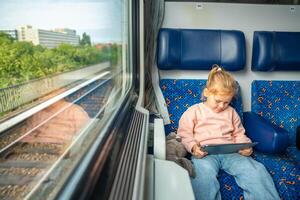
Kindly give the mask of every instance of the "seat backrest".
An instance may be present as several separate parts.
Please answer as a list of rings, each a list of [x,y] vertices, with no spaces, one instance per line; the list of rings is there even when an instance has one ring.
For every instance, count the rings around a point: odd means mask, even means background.
[[[210,70],[213,64],[218,64],[222,66],[227,70],[232,71],[242,70],[245,65],[246,56],[245,39],[243,32],[235,30],[213,30],[191,29],[161,29],[159,33],[157,55],[157,65],[159,69],[166,70],[171,70],[175,69],[184,70]]]
[[[252,67],[252,71],[299,71],[300,65],[300,32],[285,32],[263,31],[255,31],[253,37]]]
[[[157,65],[160,70],[207,70],[208,73],[213,64],[219,64],[229,71],[241,70],[244,68],[246,59],[245,40],[244,34],[240,31],[232,30],[217,30],[183,29],[161,29],[158,36]],[[165,126],[167,136],[171,132],[176,132],[181,115],[185,112],[188,107],[201,102],[202,91],[206,84],[206,80],[200,79],[162,79],[160,82],[160,87],[164,96],[167,106],[171,122],[171,124]],[[238,93],[236,98],[232,103],[233,106],[242,118],[242,103],[240,93]]]
[[[201,102],[202,91],[205,87],[206,83],[206,80],[200,79],[161,79],[160,82],[160,87],[162,91],[167,105],[170,118],[171,124],[165,126],[165,132],[167,136],[171,132],[176,132],[178,127],[179,120],[182,115],[189,107],[193,105]],[[231,102],[231,106],[235,108],[242,120],[242,112],[243,114],[242,106],[242,102],[240,93],[239,91],[234,100]]]
[[[252,100],[251,98],[252,105],[251,110],[262,116],[278,126],[283,128],[289,132],[290,145],[295,146],[296,129],[300,124],[300,80],[290,81],[280,80],[276,81],[266,80],[256,80],[252,82]],[[272,71],[276,70],[283,71],[300,71],[300,32],[279,32],[257,31],[254,34],[253,45],[252,66],[252,70],[259,71]]]
[[[289,141],[292,146],[295,146],[296,136],[296,129],[300,124],[300,81],[252,81],[252,111],[269,120],[273,124],[285,129],[289,132]]]

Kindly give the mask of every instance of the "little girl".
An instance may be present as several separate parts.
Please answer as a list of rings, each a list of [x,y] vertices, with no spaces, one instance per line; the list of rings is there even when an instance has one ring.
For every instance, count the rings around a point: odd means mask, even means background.
[[[245,130],[237,113],[229,104],[237,91],[237,87],[236,82],[232,76],[218,65],[214,65],[212,70],[210,71],[203,95],[205,99],[204,103],[200,103],[192,106],[183,114],[179,122],[179,126],[177,134],[182,138],[182,142],[187,150],[192,154],[192,161],[194,165],[196,173],[196,177],[192,180],[192,184],[196,199],[205,200],[210,200],[221,199],[219,183],[217,177],[219,169],[223,170],[234,177],[237,183],[244,191],[244,195],[245,199],[256,199],[275,200],[280,199],[274,185],[271,177],[268,173],[263,165],[249,157],[252,152],[252,148],[241,150],[237,153],[209,155],[205,152],[201,150],[200,146],[207,144],[218,144],[239,143],[252,142],[245,134]]]

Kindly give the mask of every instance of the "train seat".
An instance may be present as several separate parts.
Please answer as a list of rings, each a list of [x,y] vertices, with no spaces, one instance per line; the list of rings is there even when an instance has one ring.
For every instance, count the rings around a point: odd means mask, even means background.
[[[157,61],[157,65],[160,70],[206,70],[208,72],[213,64],[219,64],[229,71],[233,71],[242,70],[245,65],[245,56],[246,52],[244,35],[241,31],[231,30],[212,30],[168,29],[160,29],[158,40]],[[158,82],[166,102],[171,123],[165,126],[165,133],[176,132],[179,120],[184,111],[190,106],[196,103],[200,102],[202,90],[207,80],[199,79],[162,79]],[[219,174],[219,178],[221,194],[223,199],[240,199],[243,195],[243,191],[238,186],[232,176],[221,170]],[[241,96],[239,93],[236,98],[232,103],[242,118],[242,105]]]
[[[165,125],[165,134],[167,135],[172,132],[176,132],[178,127],[178,123],[180,118],[185,111],[191,106],[197,103],[201,102],[202,91],[205,87],[206,83],[206,79],[160,79],[160,87],[164,96],[168,108],[170,120],[170,124]],[[240,91],[238,93],[231,103],[231,107],[232,105],[238,113],[242,120],[243,114],[242,101]]]
[[[254,158],[264,164],[271,173],[275,184],[282,199],[300,199],[300,151],[296,147],[296,136],[297,128],[300,124],[300,80],[293,81],[279,80],[274,81],[270,80],[254,80],[251,86],[252,100],[251,109],[252,113],[249,112],[244,114],[245,124],[245,128],[249,130],[247,134],[254,140],[260,142],[256,147],[257,151],[254,154]],[[253,38],[252,71],[260,71],[270,73],[273,71],[300,71],[300,32],[282,32],[256,31]]]

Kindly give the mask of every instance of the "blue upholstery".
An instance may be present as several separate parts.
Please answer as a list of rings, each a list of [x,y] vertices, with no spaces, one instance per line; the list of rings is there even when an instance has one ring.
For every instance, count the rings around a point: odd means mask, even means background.
[[[158,68],[164,70],[176,69],[187,70],[210,70],[213,64],[218,64],[222,66],[227,70],[232,71],[240,70],[244,68],[246,59],[245,40],[245,36],[241,31],[227,30],[210,30],[188,29],[160,29],[158,40],[157,63]]]
[[[206,80],[184,79],[161,79],[160,82],[160,86],[166,102],[168,108],[171,124],[165,126],[165,131],[167,136],[171,132],[176,132],[178,127],[178,123],[180,118],[185,111],[191,106],[197,103],[201,102],[202,91],[206,84]],[[231,103],[231,105],[236,109],[242,120],[242,105],[241,96],[239,92]]]
[[[267,146],[270,145],[267,140],[261,145],[262,151],[254,153],[254,158],[259,161],[262,162],[271,173],[275,184],[280,195],[286,199],[300,199],[300,151],[295,148],[295,141],[296,129],[300,124],[300,81],[253,81],[252,86],[252,111],[264,118],[271,123],[278,133],[281,132],[283,135],[279,135],[278,139],[272,138],[274,142],[282,145],[282,148],[289,146],[282,154],[269,154],[263,153],[267,147],[263,147],[263,145]],[[284,144],[286,140],[284,135],[288,136],[286,143],[289,144]],[[263,134],[268,134],[268,130],[267,132],[263,132]],[[274,146],[278,144],[270,144]]]
[[[289,143],[291,146],[295,146],[296,136],[296,129],[300,124],[300,81],[252,81],[252,106],[251,110],[271,122],[271,123],[284,129],[288,132],[289,136]]]
[[[300,187],[299,183],[300,177],[300,171],[299,158],[297,158],[297,150],[293,147],[289,147],[284,154],[273,154],[263,153],[256,151],[253,155],[254,159],[264,164],[267,169],[273,178],[276,187],[282,199],[288,200],[299,199],[300,197]],[[192,105],[200,102],[201,94],[206,82],[205,80],[171,79],[162,79],[160,82],[160,86],[167,104],[168,109],[170,116],[171,124],[165,126],[167,134],[173,131],[176,131],[178,127],[178,121],[185,110]],[[221,195],[223,199],[241,199],[243,196],[243,191],[236,183],[233,177],[221,170],[218,177],[220,184]],[[268,134],[268,129],[276,129],[276,127],[262,124],[267,120],[263,120],[262,122],[256,120],[253,125],[248,127],[244,124],[247,131],[251,130],[255,131],[257,130],[261,131],[265,134]],[[242,102],[239,92],[232,106],[238,111],[241,116],[242,108]],[[259,117],[251,113],[246,113],[244,117],[245,122],[249,120],[249,116],[255,118]],[[262,142],[262,146],[268,146],[268,144]],[[288,139],[283,136],[284,140],[288,143]],[[268,150],[263,149],[266,153]],[[256,139],[251,138],[256,142]],[[284,144],[285,148],[288,145]],[[264,138],[264,135],[260,136]]]
[[[177,79],[161,79],[160,82],[160,87],[163,93],[168,109],[170,117],[171,124],[165,126],[166,134],[177,131],[178,125],[179,120],[181,116],[186,110],[189,107],[197,103],[201,102],[201,95],[206,83],[206,80],[201,80]],[[218,178],[220,182],[221,188],[220,187],[222,199],[238,199],[242,196],[243,192],[238,186],[235,181],[233,177],[221,170]],[[242,105],[241,96],[239,92],[236,97],[232,102],[231,105],[235,108],[242,118]]]
[[[218,179],[220,186],[221,198],[225,200],[243,200],[243,191],[236,183],[234,177],[226,173],[225,171],[221,170],[220,170],[218,175]]]
[[[257,114],[249,113],[245,113],[245,126],[256,140],[264,141],[257,146],[257,150],[261,150],[262,152],[257,151],[253,154],[253,158],[264,164],[271,175],[281,198],[285,200],[289,200],[300,199],[300,175],[299,152],[295,147],[294,141],[296,129],[300,122],[299,116],[299,102],[300,98],[299,93],[300,88],[299,81],[289,82],[274,82],[254,82],[252,85],[252,110]],[[219,64],[232,71],[243,69],[245,62],[245,39],[243,33],[236,31],[198,30],[176,29],[162,29],[159,34],[158,45],[157,64],[159,68],[163,70],[175,69],[210,70],[212,64]],[[255,36],[252,64],[254,70],[270,71],[271,70],[292,70],[299,69],[300,65],[298,62],[300,58],[299,53],[300,45],[290,47],[291,40],[298,44],[297,34],[276,33],[272,40],[266,36],[266,37]],[[205,87],[205,80],[164,79],[160,81],[160,86],[166,102],[172,124],[165,126],[167,134],[178,129],[178,121],[185,110],[192,105],[200,102],[202,89]],[[243,192],[236,183],[233,177],[221,170],[218,177],[220,184],[221,195],[223,199],[243,199]],[[238,94],[233,106],[242,118],[242,103],[240,94]],[[280,154],[267,154],[270,152],[285,152]],[[267,120],[256,121],[263,116]],[[261,135],[251,133],[256,131],[256,129]],[[257,120],[254,122],[247,122],[250,120]],[[277,52],[275,57],[271,54]],[[266,121],[272,121],[272,125]],[[278,42],[275,44],[270,44],[273,42]],[[271,46],[272,51],[268,50]],[[229,57],[225,54],[230,53]],[[268,141],[272,143],[263,143]]]
[[[300,167],[299,162],[296,162],[292,157],[287,154],[269,154],[258,152],[256,151],[253,155],[254,159],[260,162],[264,165],[271,175],[273,179],[276,188],[281,198],[285,200],[291,200],[300,199],[300,186],[299,182],[300,178]]]
[[[295,145],[296,141],[296,129],[300,124],[300,81],[271,81],[257,80],[252,82],[252,111],[258,115],[248,113],[244,115],[247,128],[254,132],[249,134],[258,140],[265,141],[256,147],[258,151],[254,153],[254,158],[265,165],[271,174],[277,189],[282,199],[290,200],[295,199],[300,199],[300,151],[296,149]],[[257,71],[300,71],[300,32],[278,32],[258,31],[254,33],[253,44],[252,70]],[[253,122],[247,125],[248,118],[259,118],[259,116],[265,119],[259,124]],[[282,152],[279,154],[268,154],[268,152]],[[267,128],[266,123],[273,124]]]
[[[244,34],[239,31],[196,30],[162,29],[159,34],[158,45],[157,64],[160,69],[180,69],[209,70],[213,64],[221,64],[225,69],[233,71],[243,69],[245,65],[245,41]],[[179,119],[185,110],[192,105],[200,102],[202,90],[206,84],[206,80],[186,80],[164,79],[160,81],[160,86],[167,104],[171,122],[171,124],[166,126],[166,133],[168,134],[173,131],[177,131]],[[241,199],[243,191],[237,185],[233,177],[221,170],[218,179],[219,179],[221,187],[221,194],[223,199]],[[232,106],[236,108],[242,118],[242,111],[241,96],[238,94]]]
[[[202,90],[205,86],[206,82],[205,80],[188,80],[182,79],[184,80],[168,79],[161,79],[160,82],[160,86],[167,105],[168,110],[171,123],[165,126],[165,132],[167,136],[171,132],[176,132],[178,127],[178,123],[181,116],[186,110],[189,107],[195,104],[200,102]]]
[[[287,131],[279,127],[275,126],[265,119],[257,114],[252,112],[245,112],[244,115],[244,126],[247,131],[247,134],[252,140],[259,143],[253,148],[261,152],[270,153],[278,153],[285,152],[285,151],[289,144],[289,140],[288,133]]]
[[[259,31],[254,32],[253,42],[252,71],[272,71],[279,70],[277,71],[296,70],[300,71],[300,32],[281,32]]]

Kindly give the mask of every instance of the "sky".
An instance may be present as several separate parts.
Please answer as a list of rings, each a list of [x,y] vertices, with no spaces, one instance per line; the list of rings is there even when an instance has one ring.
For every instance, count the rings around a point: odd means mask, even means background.
[[[125,23],[122,19],[122,0],[5,0],[0,2],[0,29],[15,29],[22,25],[31,25],[36,29],[52,30],[56,28],[67,28],[76,30],[77,34],[81,36],[84,31],[90,36],[93,43],[121,41],[121,23]]]

